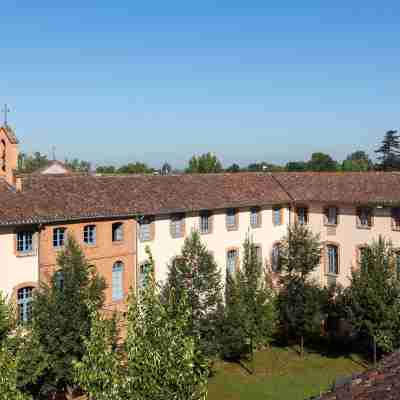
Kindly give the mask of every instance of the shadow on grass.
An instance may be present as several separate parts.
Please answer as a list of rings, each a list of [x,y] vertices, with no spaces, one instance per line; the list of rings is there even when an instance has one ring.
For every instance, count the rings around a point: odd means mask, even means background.
[[[317,354],[332,359],[341,358],[345,358],[350,360],[361,367],[366,368],[372,363],[369,355],[364,346],[357,340],[343,340],[326,337],[321,337],[316,340],[306,341],[304,349],[304,354]],[[301,353],[300,350],[300,346],[296,341],[280,338],[273,341],[272,345],[276,347],[290,349],[300,357]]]

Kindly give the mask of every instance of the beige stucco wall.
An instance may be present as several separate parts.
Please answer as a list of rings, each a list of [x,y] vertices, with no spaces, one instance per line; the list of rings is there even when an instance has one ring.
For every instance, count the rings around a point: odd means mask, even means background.
[[[239,209],[239,222],[238,229],[233,231],[228,231],[226,227],[226,217],[225,210],[214,211],[212,216],[213,220],[213,228],[212,233],[201,235],[203,241],[209,250],[213,252],[215,259],[221,270],[223,280],[225,279],[226,257],[226,252],[228,248],[234,247],[239,249],[239,258],[242,254],[242,246],[247,234],[252,235],[255,244],[261,245],[264,263],[269,262],[270,258],[270,254],[273,244],[281,239],[286,234],[286,227],[289,220],[289,213],[288,208],[284,208],[283,224],[279,226],[274,226],[272,222],[272,207],[265,207],[261,209],[262,217],[262,225],[258,228],[252,228],[250,225],[250,209]],[[149,245],[155,262],[155,272],[157,281],[161,282],[165,281],[168,271],[167,265],[174,256],[180,253],[185,238],[172,238],[170,232],[170,220],[168,216],[157,216],[155,219],[155,235],[154,240],[143,243],[139,242],[138,249],[138,260],[139,264],[147,259],[145,251],[146,245]],[[191,213],[186,215],[185,223],[186,227],[186,238],[193,229],[199,230],[199,213]]]
[[[387,239],[391,240],[394,246],[400,248],[400,232],[392,230],[391,219],[391,210],[389,207],[380,209],[374,208],[373,226],[369,229],[363,229],[357,228],[356,211],[356,206],[331,204],[339,208],[339,222],[337,226],[333,231],[324,225],[324,217],[323,210],[326,205],[320,204],[308,204],[309,210],[309,225],[314,233],[319,233],[322,242],[332,242],[339,245],[339,275],[337,278],[337,282],[345,286],[349,285],[349,279],[352,267],[357,267],[357,262],[358,252],[357,247],[364,244],[370,244],[381,235]],[[314,275],[322,284],[326,284],[330,278],[326,275],[324,264],[319,269]]]
[[[10,298],[13,294],[13,290],[24,283],[38,283],[38,261],[37,248],[33,255],[21,256],[16,255],[15,248],[15,235],[13,229],[7,228],[0,228],[0,291]]]

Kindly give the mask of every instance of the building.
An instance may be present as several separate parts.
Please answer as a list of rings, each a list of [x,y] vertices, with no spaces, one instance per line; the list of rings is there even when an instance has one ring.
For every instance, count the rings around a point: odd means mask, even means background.
[[[16,157],[7,152],[15,152],[15,134],[10,141],[4,130],[6,169],[0,177],[0,290],[19,301],[21,317],[26,317],[30,294],[39,281],[47,281],[56,270],[56,258],[68,235],[73,235],[81,246],[87,258],[107,280],[106,304],[110,307],[122,307],[130,289],[141,285],[148,258],[146,248],[151,250],[155,263],[155,276],[158,281],[166,280],[167,266],[173,256],[179,253],[185,239],[192,230],[198,230],[207,246],[212,251],[224,278],[226,271],[233,270],[239,265],[242,252],[242,245],[247,235],[251,235],[267,270],[274,275],[279,252],[279,245],[289,226],[295,222],[308,225],[313,232],[319,234],[324,245],[322,263],[313,276],[323,285],[337,282],[348,285],[351,268],[357,267],[357,261],[364,246],[381,235],[391,240],[400,250],[400,173],[369,172],[365,173],[246,173],[164,176],[137,175],[125,176],[97,176],[69,174],[33,174],[16,178],[11,173]]]

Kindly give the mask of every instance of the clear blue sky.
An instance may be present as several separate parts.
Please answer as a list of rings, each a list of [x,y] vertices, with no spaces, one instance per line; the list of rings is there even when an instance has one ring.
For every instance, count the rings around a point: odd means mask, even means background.
[[[213,151],[227,164],[236,161],[241,164],[264,160],[276,163],[308,158],[313,151],[322,150],[341,160],[352,150],[361,149],[372,152],[386,130],[400,128],[400,1],[310,1],[222,0],[181,1],[89,0],[49,1],[8,0],[1,3],[0,44],[0,104],[7,102],[12,110],[9,118],[21,141],[21,150],[50,152],[52,144],[56,146],[58,158],[77,157],[100,163],[142,160],[157,166],[166,160],[179,168],[194,153]]]

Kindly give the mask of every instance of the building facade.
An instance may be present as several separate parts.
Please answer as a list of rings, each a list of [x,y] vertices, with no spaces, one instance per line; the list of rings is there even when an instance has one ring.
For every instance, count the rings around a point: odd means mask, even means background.
[[[148,262],[147,248],[151,251],[155,264],[155,276],[158,282],[165,281],[172,258],[179,254],[186,238],[194,230],[199,232],[203,241],[214,256],[224,280],[228,271],[233,271],[240,265],[243,243],[247,236],[253,240],[267,273],[277,276],[276,269],[279,257],[279,245],[286,233],[288,226],[296,222],[307,225],[314,234],[318,234],[323,245],[323,254],[320,267],[312,275],[322,285],[337,283],[348,286],[352,268],[356,268],[363,247],[382,236],[392,241],[394,247],[400,249],[400,173],[369,172],[365,173],[248,173],[169,176],[96,176],[73,174],[32,174],[15,179],[14,170],[17,165],[17,140],[11,129],[2,127],[0,131],[0,140],[4,140],[0,176],[0,291],[17,301],[21,320],[29,317],[29,303],[33,291],[41,281],[47,282],[57,270],[57,256],[62,249],[68,236],[73,236],[81,247],[90,265],[94,265],[107,282],[106,305],[111,308],[124,307],[128,292],[142,286]]]

